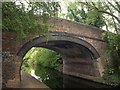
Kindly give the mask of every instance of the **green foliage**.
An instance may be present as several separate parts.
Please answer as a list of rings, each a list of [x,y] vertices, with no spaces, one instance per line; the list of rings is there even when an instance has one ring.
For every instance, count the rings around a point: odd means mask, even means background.
[[[103,18],[104,20],[103,13],[97,11],[99,10],[95,9],[89,8],[82,4],[83,3],[79,3],[73,2],[75,3],[70,3],[67,9],[68,9],[67,16],[66,17],[74,21],[81,22],[79,23],[84,23],[90,25],[92,25],[98,27],[102,27],[104,25],[104,21]],[[98,4],[98,7],[102,7],[102,5]]]
[[[33,8],[29,11],[33,13],[34,13],[38,15],[42,15],[43,17],[46,16],[56,16],[57,18],[58,14],[58,11],[60,11],[60,6],[58,2],[48,1],[50,2],[38,2],[40,3],[36,2],[31,2],[29,3],[29,7]]]
[[[108,41],[109,39],[108,43],[109,43],[108,49],[106,51],[105,55],[107,63],[107,65],[105,69],[103,78],[107,81],[109,81],[107,82],[113,85],[117,85],[120,84],[120,35],[118,34],[114,34],[110,32],[107,34],[109,34],[108,37],[109,35],[108,39],[109,37]]]
[[[23,61],[21,69],[26,72],[29,73],[30,73],[33,68],[34,70],[34,66],[36,65],[37,60],[34,59],[34,57],[35,53],[34,55],[35,49],[33,48],[31,49],[27,52],[27,53],[24,58],[24,61]]]
[[[40,35],[44,35],[49,32],[49,29],[51,26],[45,23],[41,23],[36,20],[39,20],[37,19],[41,17],[46,20],[48,16],[57,16],[58,10],[60,6],[59,7],[59,3],[55,2],[30,2],[29,1],[28,6],[26,9],[25,6],[22,2],[19,3],[21,3],[20,5],[16,5],[16,2],[3,2],[2,5],[2,23],[3,21],[2,27],[3,31],[8,31],[17,33],[17,36],[18,40],[25,39],[30,33]]]
[[[109,52],[111,55],[110,56],[112,61],[114,59],[116,62],[117,64],[119,60],[119,63],[120,66],[120,62],[119,58],[120,60],[120,35],[118,34],[109,33],[109,37],[108,37],[109,39],[108,43],[109,41],[109,49],[108,47]],[[116,65],[115,64],[115,66],[116,66]]]
[[[37,64],[33,65],[34,64],[30,63],[31,59],[29,59],[33,57],[30,56],[30,58],[26,58],[29,56],[28,53],[30,54],[35,51],[32,49],[27,53],[27,55],[24,59],[23,65],[22,66],[22,70],[24,70],[26,72],[31,74],[31,70],[34,70],[35,71],[35,75],[41,78],[38,78],[38,79],[47,85],[51,88],[61,88],[62,83],[63,85],[63,80],[62,79],[63,74],[53,69],[48,67],[44,67],[40,65],[35,65]],[[60,80],[59,80],[60,76],[62,78]],[[59,82],[57,81],[58,79],[59,81]]]
[[[92,25],[98,27],[102,27],[104,25],[103,21],[104,23],[103,18],[103,14],[102,13],[97,11],[98,10],[91,10],[87,12],[87,16],[85,22],[90,25]]]
[[[30,50],[29,51],[24,58],[25,62],[24,60],[23,66],[23,70],[28,70],[24,68],[30,67],[34,69],[35,64],[36,65],[40,65],[46,67],[57,69],[55,68],[60,67],[58,66],[62,64],[62,60],[60,55],[57,53],[51,50],[43,48],[33,48]]]
[[[120,69],[118,70],[117,70],[112,67],[107,66],[107,67],[104,72],[103,79],[104,77],[104,80],[108,81],[106,82],[114,86],[116,86],[120,84]]]
[[[27,59],[23,59],[25,60],[23,61],[21,69],[26,72],[29,73],[31,72],[31,70],[33,67],[32,68],[28,60],[30,58],[25,58]]]
[[[35,49],[38,51],[35,56],[34,58],[37,60],[37,64],[39,64],[45,67],[56,68],[61,64],[62,64],[62,61],[59,54],[55,52],[48,49],[39,48]]]
[[[120,25],[120,20],[117,15],[117,14],[115,15],[114,13],[120,13],[120,3],[116,2],[110,3],[112,2],[107,1],[107,2],[78,2],[69,3],[67,15],[66,15],[68,19],[82,23],[95,26],[101,28],[104,26],[106,26],[106,32],[105,32],[103,37],[107,38],[108,42],[108,49],[106,51],[105,58],[106,56],[107,65],[104,74],[103,78],[107,80],[107,81],[113,85],[113,84],[117,85],[116,84],[120,83],[120,30],[119,23]],[[115,32],[116,33],[111,33],[111,29]]]
[[[40,80],[52,89],[56,89],[61,88],[61,85],[63,85],[63,74],[53,69],[48,68],[44,67],[38,65],[38,66],[35,67],[35,75],[40,76]],[[59,81],[58,82],[58,80],[59,80]]]

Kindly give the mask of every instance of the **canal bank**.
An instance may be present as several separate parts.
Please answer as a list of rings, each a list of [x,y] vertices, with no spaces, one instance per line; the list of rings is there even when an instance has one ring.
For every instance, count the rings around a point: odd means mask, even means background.
[[[66,75],[56,70],[50,68],[46,68],[41,66],[37,66],[34,68],[34,72],[33,76],[38,80],[46,85],[53,90],[65,88],[112,88],[112,86],[100,83],[95,82],[93,81],[81,78],[72,76],[70,75]],[[33,83],[32,81],[31,85]],[[44,87],[44,86],[45,85],[41,86]]]
[[[19,89],[20,88],[46,88],[50,90],[50,88],[48,86],[41,82],[36,79],[29,74],[25,72],[22,71],[21,74],[21,81]]]

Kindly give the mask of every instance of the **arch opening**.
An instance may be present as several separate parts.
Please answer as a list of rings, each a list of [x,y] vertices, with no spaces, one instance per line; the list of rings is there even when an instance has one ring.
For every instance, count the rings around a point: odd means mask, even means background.
[[[44,88],[46,87],[47,89],[46,85],[51,88],[55,88],[55,87],[59,88],[61,87],[63,83],[63,80],[62,75],[63,77],[62,70],[62,66],[63,64],[62,59],[59,53],[49,49],[37,47],[32,47],[26,54],[23,59],[21,66],[21,68],[20,72],[21,78],[22,88],[26,87],[26,83],[29,87],[34,87],[39,88],[43,87]],[[58,82],[56,82],[57,80],[57,78],[61,78],[62,80]],[[42,82],[41,83],[41,85],[39,85],[38,81]],[[55,84],[58,83],[60,84],[59,87],[57,87],[59,86]],[[51,83],[51,80],[52,82],[54,78],[54,82]],[[35,78],[32,78],[33,77]]]
[[[61,48],[69,47],[71,45],[72,48],[74,45],[83,46],[83,48],[85,48],[92,54],[94,59],[96,59],[100,57],[98,53],[94,47],[90,44],[84,40],[77,37],[72,36],[68,34],[59,32],[60,33],[56,32],[58,33],[55,32],[54,34],[53,32],[49,38],[46,38],[42,36],[35,38],[29,41],[22,46],[17,54],[19,56],[23,58],[30,48],[31,49],[33,47],[44,47],[50,49],[52,49],[56,51],[57,50],[56,47]]]
[[[60,33],[59,34],[53,33],[54,34],[47,39],[44,37],[39,37],[35,38],[31,41],[30,41],[23,45],[23,46],[19,51],[17,54],[19,56],[23,58],[28,51],[33,47],[41,47],[53,50],[57,52],[62,56],[63,62],[63,73],[66,74],[70,75],[77,76],[81,74],[89,76],[93,76],[96,77],[100,76],[99,73],[99,72],[95,64],[95,61],[98,57],[99,59],[99,54],[97,52],[94,47],[85,41],[79,38],[72,36],[71,36],[68,34],[64,34],[64,35]]]

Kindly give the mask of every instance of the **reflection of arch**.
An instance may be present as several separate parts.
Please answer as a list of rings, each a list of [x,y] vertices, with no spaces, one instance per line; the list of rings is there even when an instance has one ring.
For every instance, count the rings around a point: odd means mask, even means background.
[[[98,53],[94,47],[92,45],[85,41],[77,37],[67,33],[56,32],[52,32],[48,39],[42,36],[38,37],[35,38],[29,41],[22,46],[17,54],[19,56],[23,58],[24,56],[27,52],[27,51],[33,47],[37,46],[41,47],[45,47],[51,49],[55,50],[54,45],[53,43],[57,43],[59,42],[63,43],[61,42],[66,43],[64,42],[69,43],[67,42],[79,45],[87,49],[89,50],[87,51],[90,51],[95,59],[99,58],[100,57]],[[50,43],[52,42],[53,45],[53,47],[51,47],[52,45],[46,45]],[[63,45],[62,47],[64,47]]]

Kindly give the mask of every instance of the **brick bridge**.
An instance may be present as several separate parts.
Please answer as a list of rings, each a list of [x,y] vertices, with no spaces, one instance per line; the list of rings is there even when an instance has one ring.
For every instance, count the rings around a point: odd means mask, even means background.
[[[95,81],[97,81],[97,79],[101,78],[102,74],[102,73],[104,70],[105,64],[105,60],[103,55],[106,47],[106,43],[102,37],[102,32],[104,32],[100,29],[92,26],[86,25],[71,21],[63,19],[53,18],[48,18],[47,23],[53,25],[54,25],[54,27],[51,32],[51,35],[47,38],[42,36],[34,35],[30,35],[29,39],[27,39],[23,41],[19,44],[16,44],[16,34],[11,32],[4,32],[2,33],[3,57],[3,87],[4,85],[7,87],[15,87],[19,84],[20,80],[20,73],[21,67],[23,60],[23,58],[28,51],[33,47],[42,47],[47,48],[53,50],[57,52],[62,56],[63,60],[63,72],[66,74],[84,78],[89,79]],[[37,21],[41,22],[41,19]]]

